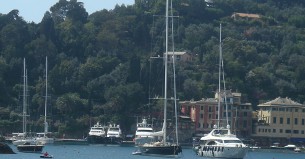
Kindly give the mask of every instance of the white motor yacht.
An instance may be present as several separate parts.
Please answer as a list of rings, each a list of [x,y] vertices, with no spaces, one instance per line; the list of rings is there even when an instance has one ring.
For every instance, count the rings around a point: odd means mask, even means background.
[[[241,140],[231,133],[229,128],[218,128],[215,126],[213,130],[208,134],[200,139],[200,146],[197,147],[197,155],[205,157],[229,158],[237,158],[241,159],[244,157],[248,150],[248,146],[244,144],[243,144]]]
[[[154,141],[154,136],[151,135],[154,133],[154,132],[152,124],[148,124],[147,121],[148,120],[144,118],[141,123],[137,123],[137,129],[135,135],[135,144],[136,146],[145,144],[146,143],[150,143],[150,142]]]
[[[106,137],[106,130],[105,126],[102,126],[98,121],[97,124],[96,124],[92,127],[91,128],[89,134],[89,136],[95,136],[102,137]]]
[[[116,125],[110,125],[107,131],[107,137],[121,138],[122,137],[122,133],[119,125],[115,126]]]

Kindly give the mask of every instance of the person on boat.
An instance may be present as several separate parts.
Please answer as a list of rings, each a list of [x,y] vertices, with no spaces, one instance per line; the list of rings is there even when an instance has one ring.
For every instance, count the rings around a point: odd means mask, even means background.
[[[44,155],[46,157],[49,155],[48,152],[45,152]]]

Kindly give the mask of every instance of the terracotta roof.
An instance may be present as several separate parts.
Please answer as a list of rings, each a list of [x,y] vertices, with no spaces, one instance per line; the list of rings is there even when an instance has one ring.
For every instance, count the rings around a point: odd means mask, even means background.
[[[299,106],[297,107],[303,106],[303,105],[294,101],[287,97],[285,98],[283,98],[279,97],[275,99],[262,104],[257,105],[260,106]]]

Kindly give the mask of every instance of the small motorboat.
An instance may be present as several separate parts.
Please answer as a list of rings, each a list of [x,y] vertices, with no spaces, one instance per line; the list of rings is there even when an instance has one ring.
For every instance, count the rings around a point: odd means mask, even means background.
[[[40,158],[53,158],[53,156],[51,155],[46,156],[42,155],[41,154]]]
[[[53,155],[51,155],[46,152],[44,153],[41,155],[40,154],[40,158],[53,158]]]
[[[296,147],[294,150],[294,152],[298,153],[302,151],[301,150],[299,147]]]
[[[133,152],[132,151],[132,155],[141,155],[143,153],[139,150],[137,150]]]

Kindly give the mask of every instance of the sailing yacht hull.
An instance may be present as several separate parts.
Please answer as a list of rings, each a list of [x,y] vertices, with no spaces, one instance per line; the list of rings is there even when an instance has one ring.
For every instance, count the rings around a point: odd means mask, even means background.
[[[139,146],[141,155],[148,155],[152,156],[156,155],[154,156],[163,155],[161,156],[168,155],[168,156],[175,155],[173,156],[177,155],[182,152],[182,150],[181,146],[177,145],[171,145],[165,146],[162,145],[158,146]]]
[[[23,145],[18,145],[17,147],[18,151],[23,152],[31,152],[38,153],[42,152],[44,146],[42,145],[36,145],[28,144],[30,145],[25,144]]]
[[[145,144],[148,143],[155,142],[155,138],[150,136],[145,136],[147,137],[140,136],[142,137],[136,137],[135,140],[135,144],[136,146],[140,146]]]

